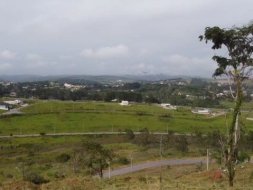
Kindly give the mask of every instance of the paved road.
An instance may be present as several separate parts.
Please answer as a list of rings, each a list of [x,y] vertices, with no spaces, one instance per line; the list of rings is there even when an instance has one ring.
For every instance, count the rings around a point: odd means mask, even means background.
[[[203,157],[198,157],[196,158],[178,159],[165,160],[157,161],[152,161],[144,163],[136,164],[131,167],[131,166],[126,167],[112,170],[110,173],[110,177],[127,174],[150,168],[154,168],[158,167],[171,165],[172,166],[180,165],[197,164],[202,162],[203,163],[207,162],[205,161],[207,160]],[[107,170],[104,174],[105,179],[106,178],[109,178],[109,171]]]
[[[22,114],[22,113],[19,108],[15,109],[11,109],[8,111],[2,114],[3,115],[9,115]]]
[[[12,115],[19,114],[23,114],[23,111],[22,113],[21,108],[27,107],[29,105],[27,104],[23,104],[21,107],[17,108],[11,109],[8,111],[4,113],[1,114],[4,115]]]

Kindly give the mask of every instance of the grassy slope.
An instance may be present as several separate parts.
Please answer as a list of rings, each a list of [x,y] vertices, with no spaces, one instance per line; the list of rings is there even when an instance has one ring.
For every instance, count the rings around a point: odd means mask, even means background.
[[[146,127],[151,131],[161,131],[165,132],[167,129],[182,133],[191,133],[197,130],[204,132],[207,132],[216,129],[223,131],[226,131],[225,123],[225,117],[221,116],[216,118],[209,118],[205,116],[192,114],[189,109],[180,109],[179,111],[167,110],[154,105],[139,104],[128,106],[122,106],[112,103],[85,102],[79,103],[55,101],[49,101],[47,102],[40,102],[24,109],[24,111],[27,115],[9,117],[9,118],[0,118],[0,131],[2,135],[17,134],[39,133],[42,132],[48,133],[61,132],[76,132],[99,131],[118,131],[128,129],[126,128],[136,131]],[[248,129],[253,129],[253,122],[245,121]]]
[[[115,190],[125,190],[129,189],[134,190],[160,189],[197,190],[218,190],[229,189],[228,186],[226,176],[227,175],[223,174],[221,179],[215,179],[214,177],[217,170],[216,169],[212,169],[208,172],[196,165],[187,165],[185,166],[179,166],[166,168],[162,168],[162,181],[160,184],[160,169],[158,168],[147,170],[132,174],[124,176],[115,177],[109,180],[99,180],[94,178],[84,177],[71,177],[64,179],[59,179],[51,182],[47,184],[44,184],[39,188],[43,190],[48,189],[62,189],[74,190],[78,189],[97,190],[101,189],[108,190],[114,189]],[[253,166],[250,164],[244,164],[242,168],[238,168],[237,173],[235,180],[235,187],[230,189],[237,190],[251,190],[253,186],[253,179],[252,174]],[[27,188],[36,188],[36,186],[22,181],[17,181],[9,183],[3,185],[4,189],[12,188],[17,187],[17,189]]]

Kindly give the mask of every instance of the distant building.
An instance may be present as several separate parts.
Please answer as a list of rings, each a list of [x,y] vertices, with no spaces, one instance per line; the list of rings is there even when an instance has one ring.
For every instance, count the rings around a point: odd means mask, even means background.
[[[0,110],[5,110],[5,111],[9,110],[9,107],[5,104],[0,104]]]
[[[192,113],[206,115],[211,114],[211,111],[208,109],[199,109],[197,110],[192,110]]]
[[[82,88],[85,88],[87,86],[76,85],[65,83],[64,82],[64,86],[66,89],[70,89],[72,91],[78,90]]]
[[[162,103],[161,106],[162,107],[166,109],[170,109],[173,110],[177,109],[177,107],[172,105],[168,103]]]
[[[11,105],[15,105],[22,104],[22,101],[17,99],[16,100],[4,101],[5,104]]]
[[[127,101],[121,101],[120,105],[125,106],[129,105],[129,102]]]
[[[64,87],[67,88],[73,88],[73,85],[72,84],[64,83]]]

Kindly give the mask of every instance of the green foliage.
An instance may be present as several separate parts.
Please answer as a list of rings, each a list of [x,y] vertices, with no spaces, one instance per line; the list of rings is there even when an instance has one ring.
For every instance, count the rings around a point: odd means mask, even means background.
[[[238,155],[237,160],[242,163],[242,162],[249,161],[250,161],[250,156],[247,152],[243,151],[239,151]]]
[[[120,165],[121,164],[126,165],[130,163],[130,160],[128,158],[124,157],[122,157],[122,156],[118,158],[117,161]]]
[[[240,111],[243,99],[243,87],[242,87],[244,80],[248,78],[251,73],[253,64],[253,24],[251,23],[250,25],[242,27],[234,27],[230,29],[223,29],[216,26],[214,27],[207,27],[203,36],[200,36],[200,40],[211,41],[212,43],[212,49],[221,49],[223,46],[228,52],[227,57],[214,55],[213,59],[218,65],[213,75],[215,77],[224,75],[232,81],[235,88],[235,95],[234,99],[235,105],[233,110],[232,119],[231,125],[230,125],[228,137],[226,145],[226,150],[223,150],[224,153],[225,163],[228,171],[229,185],[233,187],[233,183],[235,174],[235,165],[238,158],[238,140],[240,137],[240,124],[238,123],[240,114]]]
[[[221,49],[224,45],[227,49],[229,54],[229,58],[221,56],[213,56],[213,60],[218,63],[218,68],[214,71],[214,76],[219,76],[227,73],[231,66],[235,71],[243,66],[244,69],[239,72],[245,72],[245,65],[246,66],[253,66],[253,60],[252,56],[253,50],[253,35],[252,37],[253,31],[253,25],[251,25],[239,28],[240,27],[235,27],[231,29],[224,29],[217,27],[206,27],[204,36],[200,36],[200,40],[206,40],[206,42],[211,41],[213,45],[211,49]],[[243,78],[248,73],[241,73]]]
[[[135,138],[135,136],[134,132],[130,129],[125,129],[125,132],[128,139],[130,140]]]
[[[151,140],[151,136],[149,130],[147,128],[143,128],[145,129],[141,129],[139,132],[141,133],[139,134],[135,137],[135,143],[142,146],[148,146],[150,144]]]
[[[46,179],[42,176],[36,173],[32,172],[30,173],[28,173],[25,177],[24,179],[27,181],[31,182],[38,185],[40,184],[47,183],[50,181]]]
[[[188,148],[189,142],[188,144],[187,137],[184,135],[180,135],[176,137],[175,140],[175,145],[176,149],[182,152],[183,153],[189,152],[188,151],[189,149]]]
[[[158,99],[153,96],[149,96],[147,97],[146,97],[144,101],[147,103],[161,103]]]
[[[70,155],[66,153],[63,153],[61,154],[56,157],[56,161],[62,163],[69,161],[71,157]]]
[[[206,143],[208,147],[215,148],[220,148],[221,144],[220,145],[220,141],[225,141],[225,138],[223,134],[220,134],[222,133],[218,130],[213,130],[215,131],[210,132],[207,134]]]
[[[84,152],[84,163],[87,167],[91,169],[95,172],[98,172],[99,175],[102,179],[103,175],[103,170],[107,168],[108,167],[110,162],[112,161],[114,154],[112,151],[104,147],[100,144],[95,142],[85,141],[87,142],[84,142],[82,147]]]

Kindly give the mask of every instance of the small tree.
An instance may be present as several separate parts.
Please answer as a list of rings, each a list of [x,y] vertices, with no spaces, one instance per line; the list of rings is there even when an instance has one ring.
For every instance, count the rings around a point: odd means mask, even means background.
[[[102,146],[101,144],[93,142],[84,142],[83,146],[84,152],[84,163],[94,172],[98,172],[100,177],[103,178],[103,170],[107,168],[109,166],[109,162],[111,162],[114,154],[113,153],[112,151]]]
[[[150,144],[151,136],[151,135],[148,129],[147,128],[143,128],[145,129],[142,129],[138,132],[140,132],[137,136],[136,134],[135,141],[138,145],[144,146],[148,146]]]
[[[184,153],[188,152],[189,148],[188,150],[188,144],[189,144],[187,140],[187,137],[184,135],[179,135],[181,136],[177,136],[175,140],[175,145],[176,149],[182,152],[183,153]]]
[[[240,139],[240,128],[239,121],[240,111],[243,99],[243,83],[249,76],[251,72],[253,64],[252,54],[253,52],[253,24],[251,23],[250,25],[241,27],[234,27],[230,29],[223,29],[216,26],[214,27],[206,27],[204,35],[199,36],[200,40],[205,40],[207,44],[210,40],[212,44],[212,49],[218,49],[225,48],[227,51],[227,56],[213,56],[213,60],[217,62],[218,66],[213,75],[214,77],[221,76],[226,76],[231,83],[230,87],[234,86],[235,95],[231,89],[231,94],[233,98],[235,103],[232,115],[232,120],[229,127],[229,133],[227,138],[227,142],[223,144],[223,149],[225,165],[228,171],[229,185],[233,187],[233,183],[235,175],[235,166],[237,162],[238,156],[238,143]]]

